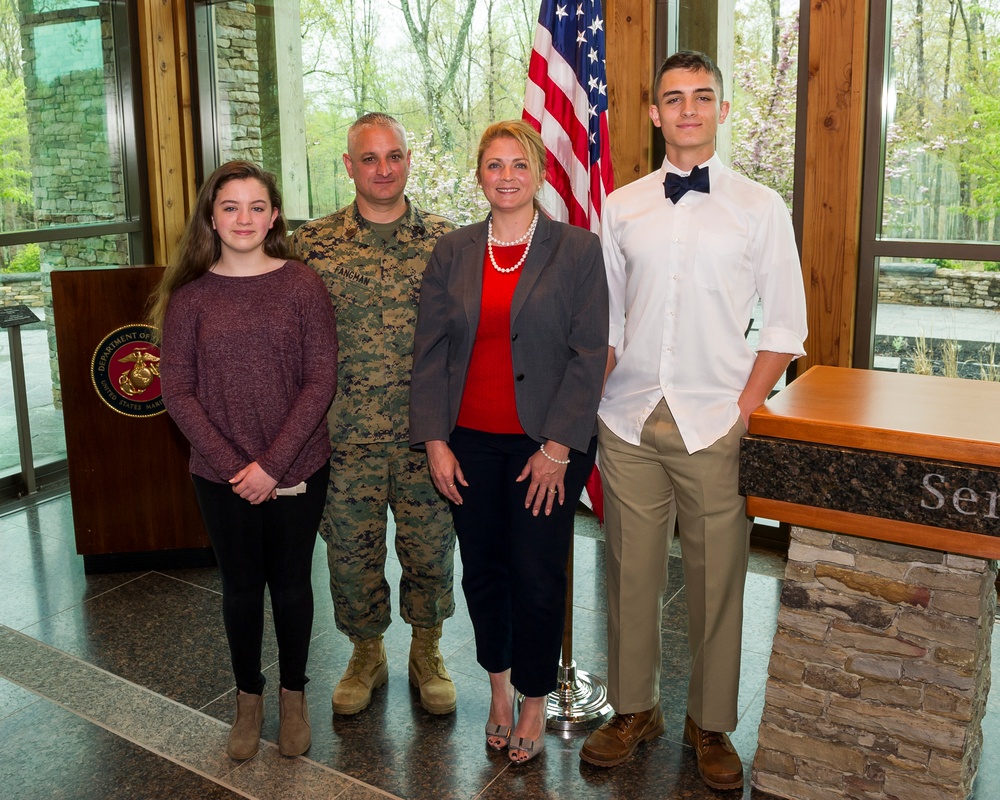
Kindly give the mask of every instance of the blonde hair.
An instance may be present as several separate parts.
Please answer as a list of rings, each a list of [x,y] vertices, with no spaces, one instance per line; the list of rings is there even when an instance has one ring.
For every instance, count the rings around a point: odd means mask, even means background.
[[[529,169],[539,188],[545,180],[546,166],[546,149],[539,133],[528,123],[522,120],[506,120],[490,124],[481,136],[477,156],[476,177],[481,186],[481,169],[485,151],[494,140],[501,138],[510,138],[515,140],[520,146],[528,163]],[[535,207],[539,206],[536,198]]]

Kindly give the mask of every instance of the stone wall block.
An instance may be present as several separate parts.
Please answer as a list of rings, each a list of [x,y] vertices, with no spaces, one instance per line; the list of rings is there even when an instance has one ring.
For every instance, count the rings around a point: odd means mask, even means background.
[[[760,789],[776,796],[798,800],[842,800],[846,796],[842,790],[813,785],[793,778],[787,778],[763,772],[759,773],[755,769],[753,775],[753,784]]]
[[[818,666],[807,666],[803,680],[806,685],[825,692],[829,692],[846,697],[856,697],[860,696],[859,678],[842,670]]]
[[[890,705],[912,709],[924,709],[924,696],[922,688],[916,685],[903,685],[886,681],[879,681],[862,678],[859,682],[859,697],[862,699],[877,702],[884,705]]]
[[[820,587],[803,587],[787,581],[782,589],[781,597],[782,607],[796,608],[834,618],[846,619],[876,630],[887,630],[893,624],[896,612],[896,605],[872,600],[865,597],[853,598],[843,593]]]
[[[811,737],[789,734],[774,727],[761,725],[759,741],[763,741],[763,746],[787,753],[808,762],[818,762],[832,767],[841,772],[860,774],[864,772],[866,765],[864,757],[856,750],[846,745],[830,742],[817,741]]]
[[[962,691],[936,685],[930,685],[925,687],[925,709],[939,716],[961,721],[967,721],[972,720],[975,712],[975,693]]]
[[[795,526],[793,528],[795,541],[805,544],[824,548],[831,547],[836,537],[833,533]]]
[[[841,621],[835,621],[832,626],[829,638],[830,643],[838,645],[841,649],[849,649],[853,651],[861,651],[867,654],[891,654],[908,658],[921,658],[928,652],[928,648],[920,643],[898,636],[888,636],[871,633],[859,626]]]
[[[825,547],[808,545],[794,540],[790,544],[788,555],[789,561],[812,562],[826,562],[850,566],[854,564],[854,553],[838,551]]]
[[[778,616],[778,624],[790,631],[797,633],[810,639],[821,641],[825,639],[834,617],[819,613],[803,613],[792,610],[796,607],[791,604],[787,606],[783,603]]]
[[[864,655],[850,655],[845,664],[845,669],[850,672],[863,677],[890,682],[894,684],[898,682],[902,675],[902,666],[898,658]]]
[[[825,643],[818,643],[779,629],[775,636],[773,643],[773,651],[803,661],[841,667],[845,664],[848,657],[847,651],[837,646],[831,646]]]
[[[982,594],[978,595],[939,590],[935,590],[931,594],[929,609],[935,611],[962,617],[979,618],[988,610]]]
[[[826,694],[820,689],[815,689],[805,685],[798,685],[784,684],[777,681],[768,681],[766,688],[766,699],[775,706],[788,711],[814,716],[818,716],[823,712],[827,699]]]
[[[896,581],[902,581],[910,567],[909,562],[901,562],[880,558],[865,554],[856,554],[856,567],[860,571]]]
[[[839,590],[863,595],[897,605],[902,604],[926,608],[930,600],[930,591],[925,587],[909,582],[895,581],[859,571],[840,568],[821,563],[816,565],[816,577],[823,585]]]
[[[930,783],[914,779],[908,780],[902,773],[886,774],[884,787],[885,794],[889,797],[898,798],[902,800],[942,800],[941,785],[937,783]],[[971,784],[965,788],[966,795]]]
[[[975,641],[980,626],[977,620],[949,615],[924,613],[903,609],[898,616],[897,625],[900,634],[923,638],[931,642],[956,645]]]
[[[885,733],[903,741],[941,751],[954,756],[960,756],[965,740],[964,730],[961,726],[944,721],[935,722],[928,720],[926,725],[915,725],[913,715],[909,710],[878,705],[866,701],[840,697],[833,695],[826,712],[829,720],[844,726]]]
[[[934,660],[944,665],[953,666],[963,672],[967,672],[971,674],[976,668],[978,657],[975,651],[971,649],[959,648],[944,646],[939,646],[934,649],[933,655]]]
[[[845,776],[843,784],[845,796],[854,800],[871,800],[871,798],[881,796],[883,781],[881,778],[877,779],[872,779],[861,776],[850,776]]]
[[[975,686],[975,680],[973,675],[967,672],[926,661],[909,660],[903,663],[904,677],[909,679],[971,692]]]
[[[812,785],[843,785],[845,777],[843,770],[833,768],[820,764],[815,761],[800,761],[797,766],[797,778]]]
[[[790,755],[772,750],[764,749],[758,749],[757,755],[760,762],[759,767],[768,772],[789,776],[794,776],[796,773],[796,763],[794,758]]]
[[[985,575],[990,573],[989,562],[983,559],[954,554],[949,553],[945,555],[945,564],[948,568],[970,572]]]
[[[779,653],[773,652],[770,658],[768,668],[768,674],[777,680],[789,683],[801,683],[805,668],[805,662]]]
[[[861,537],[856,537],[843,534],[835,534],[833,546],[838,549],[850,549],[859,554],[873,555],[883,559],[901,562],[909,562],[929,564],[943,564],[946,556],[943,552],[912,547]]]
[[[907,577],[908,582],[916,583],[931,589],[939,589],[967,593],[978,594],[983,576],[983,571],[972,572],[961,570],[938,569],[916,566],[909,571]]]

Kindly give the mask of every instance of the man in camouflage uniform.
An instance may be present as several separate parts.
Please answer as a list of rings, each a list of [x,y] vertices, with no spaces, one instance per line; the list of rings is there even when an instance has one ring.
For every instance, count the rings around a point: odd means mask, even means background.
[[[326,543],[336,624],[355,644],[351,660],[332,697],[333,713],[354,714],[369,706],[373,690],[386,683],[389,672],[382,637],[390,622],[390,588],[385,578],[387,505],[396,522],[395,550],[403,570],[400,585],[401,617],[412,626],[409,681],[420,690],[421,705],[432,714],[453,713],[457,695],[438,648],[443,621],[454,613],[453,584],[454,534],[447,506],[432,484],[424,456],[408,448],[408,397],[418,296],[422,275],[437,238],[456,226],[444,218],[422,211],[403,195],[411,162],[404,129],[395,119],[383,114],[367,114],[350,126],[344,163],[356,187],[356,201],[335,213],[299,227],[292,237],[292,247],[325,280],[337,312],[339,344],[338,391],[328,416],[333,449],[329,493],[320,532]]]

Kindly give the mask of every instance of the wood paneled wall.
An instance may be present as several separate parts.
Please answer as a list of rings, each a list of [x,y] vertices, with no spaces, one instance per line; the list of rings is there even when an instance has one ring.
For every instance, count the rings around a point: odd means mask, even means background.
[[[857,283],[866,91],[868,0],[827,0],[810,5],[809,30],[808,95],[806,112],[805,181],[803,204],[802,259],[807,295],[809,337],[806,343],[807,356],[796,362],[798,374],[815,365],[851,367]]]
[[[802,257],[806,285],[810,332],[806,357],[797,362],[801,371],[815,364],[850,366],[856,294],[867,33],[867,0],[827,0],[811,5],[809,21],[809,80],[806,119],[804,214]],[[195,198],[191,97],[192,87],[187,53],[186,0],[139,0],[146,131],[155,263],[164,264],[171,257]],[[651,127],[648,121],[649,85],[653,69],[655,0],[605,0],[611,137],[616,186],[624,185],[646,174],[650,168]]]
[[[154,264],[166,264],[172,256],[193,206],[196,193],[191,102],[192,87],[188,51],[186,0],[138,0],[141,72],[143,87],[145,132]]]
[[[609,103],[609,124],[615,182],[617,188],[648,174],[650,167],[651,143],[651,126],[648,114],[650,102],[650,82],[653,74],[654,40],[654,0],[605,0],[604,5]]]

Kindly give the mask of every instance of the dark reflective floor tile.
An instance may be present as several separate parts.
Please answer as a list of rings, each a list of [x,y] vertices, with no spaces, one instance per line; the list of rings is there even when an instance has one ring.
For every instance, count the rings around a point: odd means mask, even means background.
[[[370,707],[354,716],[332,715],[329,697],[342,668],[337,653],[326,653],[322,644],[314,648],[310,669],[311,681],[307,688],[313,737],[308,755],[310,759],[408,800],[474,797],[505,765],[502,759],[492,758],[486,751],[483,732],[489,703],[489,685],[458,673],[453,673],[459,700],[458,712],[447,715],[430,715],[420,707],[418,692],[409,686],[404,662],[401,669],[391,662],[389,683],[375,692]],[[273,703],[265,719],[263,735],[266,740],[274,741],[278,732],[276,708]]]
[[[0,594],[0,624],[16,629],[23,629],[141,576],[141,572],[94,575],[84,575],[82,557],[76,554],[75,545],[68,541],[24,528],[6,530],[0,538],[0,586],[5,587]]]
[[[25,630],[26,634],[190,707],[201,708],[231,688],[233,684],[228,647],[222,621],[221,595],[158,573],[148,574],[100,595]],[[263,663],[267,665],[276,659],[276,646],[270,614],[265,612]]]
[[[6,800],[51,800],[56,797],[76,800],[176,800],[180,798],[197,798],[201,800],[228,800],[239,795],[47,702],[40,702],[0,721],[0,791]]]
[[[698,776],[691,749],[663,738],[640,745],[629,760],[616,768],[602,769],[583,763],[577,754],[586,736],[582,735],[567,739],[548,735],[545,752],[528,764],[508,767],[481,795],[482,800],[499,800],[509,798],[555,798],[559,800],[662,800],[713,799],[742,796],[740,792],[719,793],[705,787]]]

